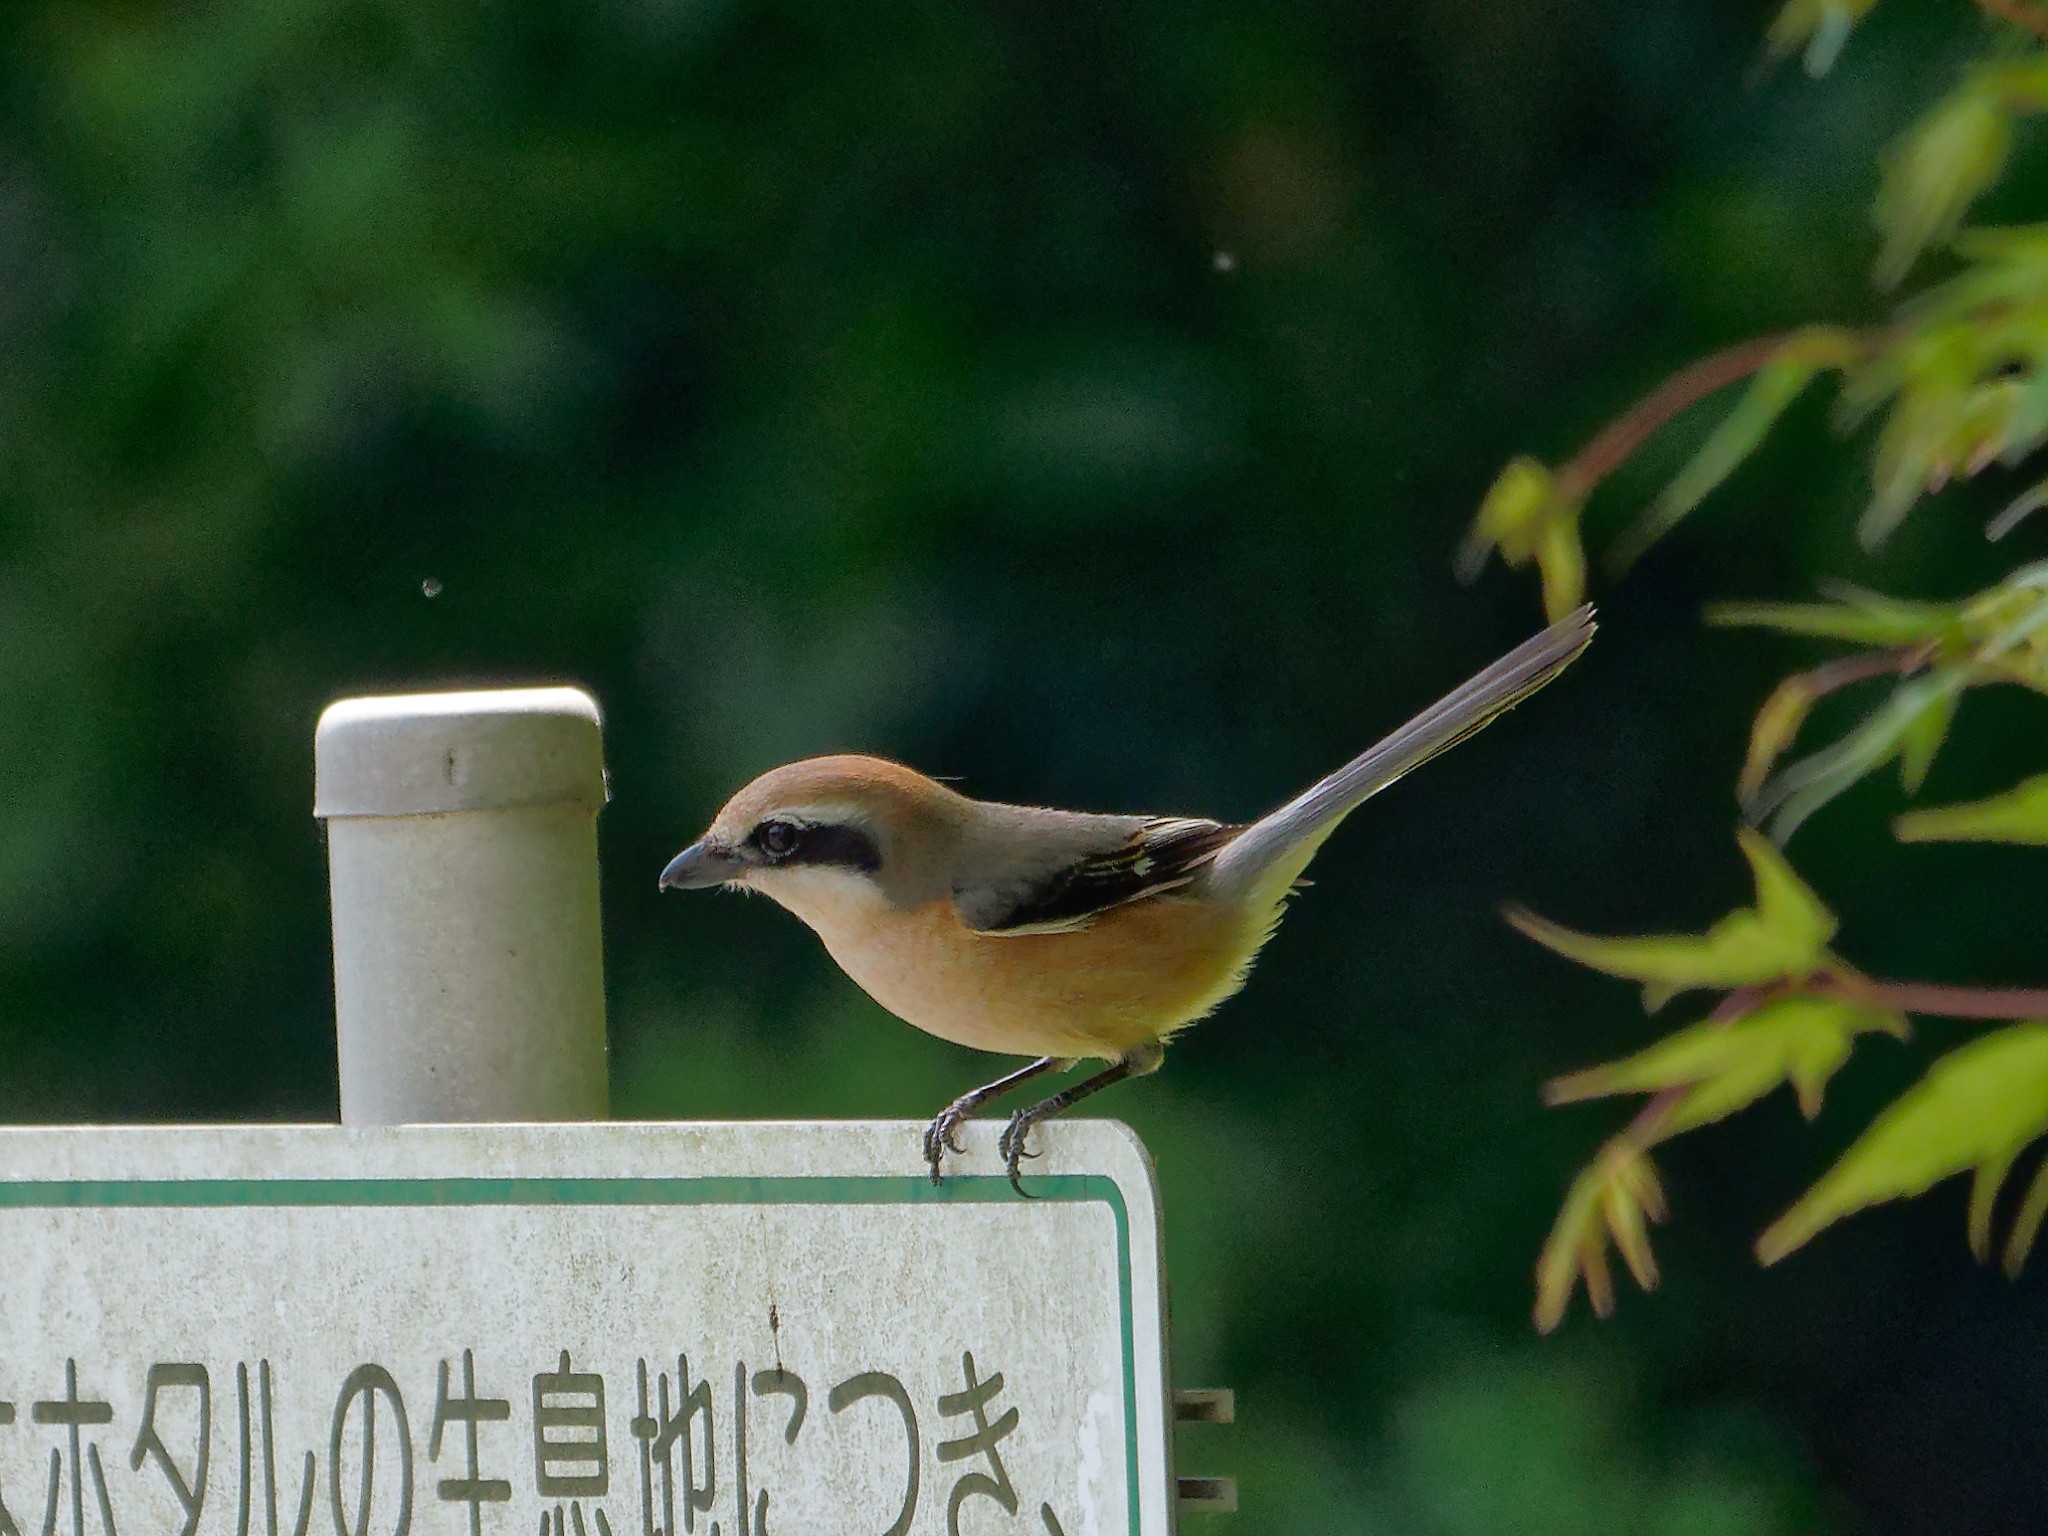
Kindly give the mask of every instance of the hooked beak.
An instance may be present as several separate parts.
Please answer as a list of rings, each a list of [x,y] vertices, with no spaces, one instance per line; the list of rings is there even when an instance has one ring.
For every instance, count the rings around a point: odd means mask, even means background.
[[[744,867],[740,860],[700,839],[686,848],[667,864],[660,877],[659,889],[698,889],[720,885],[736,877]]]

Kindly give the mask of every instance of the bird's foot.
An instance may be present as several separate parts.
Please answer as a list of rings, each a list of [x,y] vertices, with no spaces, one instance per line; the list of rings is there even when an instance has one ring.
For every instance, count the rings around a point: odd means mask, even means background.
[[[1016,1192],[1026,1198],[1033,1198],[1022,1187],[1020,1177],[1021,1160],[1037,1158],[1040,1154],[1027,1150],[1026,1144],[1030,1131],[1043,1116],[1028,1108],[1014,1113],[998,1141],[998,1149],[1003,1159],[1008,1178]]]
[[[964,1154],[965,1148],[959,1137],[959,1129],[973,1106],[969,1097],[955,1101],[933,1118],[923,1134],[923,1156],[929,1166],[931,1182],[935,1185],[941,1183],[941,1162],[947,1149]]]

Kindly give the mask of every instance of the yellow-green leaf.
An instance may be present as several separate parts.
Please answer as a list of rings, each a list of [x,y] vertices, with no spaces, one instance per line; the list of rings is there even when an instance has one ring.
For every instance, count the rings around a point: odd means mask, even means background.
[[[1707,606],[1705,621],[1716,626],[1765,628],[1784,633],[1839,640],[1873,646],[1905,646],[1937,637],[1958,622],[1954,606],[1880,599],[1873,594],[1871,600],[1839,603],[1718,603]]]
[[[1652,985],[1659,1001],[1694,988],[1727,988],[1764,982],[1813,969],[1819,956],[1785,950],[1751,910],[1731,914],[1700,935],[1657,935],[1638,937],[1602,937],[1577,933],[1517,907],[1506,913],[1510,923],[1529,938],[1589,968]]]
[[[1456,566],[1461,580],[1475,579],[1488,556],[1497,551],[1509,566],[1523,566],[1536,559],[1546,528],[1561,519],[1575,520],[1577,508],[1562,492],[1551,468],[1531,457],[1521,455],[1508,463],[1485,494],[1460,552]]]
[[[1564,618],[1585,601],[1587,587],[1585,554],[1577,515],[1555,517],[1542,531],[1535,554],[1547,620],[1554,623]]]
[[[1838,921],[1792,868],[1779,848],[1756,830],[1745,827],[1737,829],[1738,842],[1751,867],[1756,890],[1758,915],[1788,954],[1808,955],[1816,964],[1838,928]]]
[[[2004,1256],[2003,1267],[2009,1277],[2016,1278],[2022,1268],[2041,1227],[2044,1217],[2048,1217],[2048,1163],[2036,1170],[2010,1232]]]
[[[1922,496],[1950,474],[1950,450],[1968,410],[1971,379],[1967,358],[1951,358],[1943,367],[1930,363],[1915,370],[1900,390],[1879,434],[1872,458],[1872,495],[1858,523],[1858,539],[1866,550],[1877,550]]]
[[[1804,975],[1820,967],[1838,923],[1767,839],[1745,827],[1737,835],[1756,882],[1757,906],[1729,914],[1700,935],[1657,935],[1638,937],[1602,937],[1578,933],[1518,907],[1507,910],[1508,921],[1529,938],[1587,967],[1647,984],[1646,1004],[1652,1008],[1676,993],[1693,988],[1730,988]]]
[[[2004,1028],[1947,1054],[1917,1084],[1881,1114],[1832,1169],[1757,1239],[1756,1250],[1763,1264],[1776,1263],[1834,1221],[1871,1205],[1923,1192],[1937,1182],[1971,1168],[2010,1162],[2016,1152],[2048,1129],[2048,1022],[2033,1021]]]
[[[1900,743],[1901,784],[1908,794],[1914,794],[1922,787],[1933,762],[1946,738],[1960,704],[1960,692],[1939,694],[1907,726]]]
[[[1996,1196],[2020,1150],[2016,1148],[2002,1154],[1994,1154],[1978,1165],[1973,1174],[1967,1214],[1967,1233],[1970,1250],[1980,1263],[1989,1261]]]
[[[1794,740],[1818,697],[1810,680],[1802,673],[1783,679],[1760,707],[1752,724],[1748,746],[1737,789],[1739,799],[1747,802],[1756,796],[1777,761]]]
[[[1546,1101],[1557,1104],[1622,1093],[1648,1093],[1681,1088],[1689,1090],[1658,1125],[1659,1141],[1733,1114],[1785,1083],[1792,1087],[1807,1118],[1817,1114],[1826,1083],[1850,1053],[1855,1037],[1877,1031],[1904,1038],[1909,1027],[1903,1015],[1830,998],[1795,996],[1777,1000],[1733,1021],[1708,1020],[1684,1029],[1630,1057],[1562,1077],[1545,1086]]]
[[[1596,1316],[1610,1316],[1614,1306],[1614,1292],[1607,1250],[1612,1239],[1642,1289],[1653,1289],[1658,1277],[1648,1238],[1648,1226],[1665,1218],[1664,1196],[1653,1164],[1640,1147],[1618,1136],[1575,1178],[1537,1261],[1534,1321],[1538,1331],[1549,1333],[1561,1322],[1573,1291],[1582,1281]]]
[[[2029,778],[2005,792],[1981,800],[1911,812],[1896,819],[1893,829],[1900,840],[1908,842],[1987,841],[2048,847],[2048,774]]]
[[[1602,1211],[1610,1236],[1639,1287],[1646,1291],[1655,1289],[1659,1276],[1648,1234],[1649,1215],[1637,1192],[1627,1189],[1618,1181],[1610,1181],[1603,1193]]]
[[[1921,118],[1888,155],[1873,218],[1884,236],[1874,279],[1883,288],[1895,287],[1923,251],[1953,234],[1970,205],[1997,180],[2004,168],[2012,140],[2011,108],[1999,92],[1971,81],[1947,97]]]

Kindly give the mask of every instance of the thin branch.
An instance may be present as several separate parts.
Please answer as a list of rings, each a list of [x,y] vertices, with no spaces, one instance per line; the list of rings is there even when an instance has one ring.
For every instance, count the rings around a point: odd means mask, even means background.
[[[1909,676],[1927,665],[1939,651],[1939,640],[1930,640],[1917,645],[1856,654],[1822,664],[1796,675],[1817,698],[1866,680],[1892,675]]]
[[[1645,1102],[1618,1137],[1641,1151],[1646,1151],[1659,1142],[1665,1122],[1694,1085],[1687,1083],[1664,1088],[1657,1091]]]
[[[1799,986],[1802,992],[1832,996],[1904,1012],[1959,1019],[2000,1020],[2048,1019],[2048,988],[1977,988],[1887,980],[1840,973],[1829,973],[1813,976]]]
[[[1704,1022],[1711,1025],[1720,1026],[1731,1024],[1753,1012],[1788,989],[1783,982],[1738,987],[1727,993],[1709,1014]]]
[[[1888,676],[1910,677],[1929,664],[1941,650],[1939,638],[1912,645],[1854,654],[1784,677],[1759,710],[1753,723],[1748,751],[1737,784],[1737,796],[1747,815],[1756,820],[1764,813],[1764,796],[1772,771],[1799,731],[1812,704],[1827,695],[1865,681]],[[1785,729],[1788,708],[1793,727],[1789,733]]]
[[[1584,500],[1604,478],[1626,462],[1649,437],[1703,399],[1762,370],[1801,332],[1788,331],[1751,339],[1703,357],[1672,374],[1622,415],[1611,421],[1558,470],[1557,483],[1574,500]]]
[[[1988,14],[2033,33],[2038,38],[2048,40],[2048,8],[2028,0],[1977,0],[1978,6]]]

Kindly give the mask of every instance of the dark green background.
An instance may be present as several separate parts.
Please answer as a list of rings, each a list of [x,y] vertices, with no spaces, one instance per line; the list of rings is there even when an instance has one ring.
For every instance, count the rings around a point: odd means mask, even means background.
[[[748,0],[242,0],[194,6],[15,0],[0,11],[0,1082],[9,1119],[327,1117],[334,1100],[324,855],[310,811],[311,727],[328,699],[365,690],[569,678],[603,700],[616,799],[601,821],[617,1110],[630,1116],[925,1116],[992,1063],[915,1034],[866,1002],[795,923],[763,903],[655,895],[656,872],[739,782],[787,757],[835,748],[890,753],[995,798],[1246,816],[1333,766],[1535,626],[1534,583],[1498,572],[1461,591],[1448,560],[1479,494],[1513,451],[1559,457],[1666,370],[1715,345],[1807,318],[1866,320],[1876,155],[1988,36],[1963,0],[1886,0],[1830,80],[1752,75],[1767,6],[1744,4],[765,3]],[[1864,1045],[1811,1130],[1782,1096],[1663,1158],[1676,1211],[1662,1293],[1539,1342],[1527,1326],[1530,1264],[1570,1174],[1623,1112],[1539,1108],[1541,1079],[1651,1038],[1630,991],[1553,961],[1497,921],[1505,897],[1595,929],[1699,926],[1743,896],[1730,791],[1750,710],[1812,647],[1697,627],[1709,596],[1804,597],[1824,573],[1934,595],[1989,581],[2014,555],[1978,532],[2005,485],[1940,498],[1876,560],[1852,546],[1863,472],[1814,407],[1618,591],[1595,651],[1549,694],[1364,812],[1334,843],[1246,993],[1104,1108],[1138,1126],[1161,1163],[1181,1381],[1238,1388],[1242,1423],[1185,1436],[1184,1463],[1241,1477],[1244,1532],[2020,1532],[2048,1520],[2048,1338],[2037,1275],[2012,1288],[1968,1261],[1959,1189],[1855,1220],[1772,1273],[1752,1269],[1747,1243],[1959,1026]],[[2042,980],[2040,854],[1892,846],[1889,781],[1828,810],[1793,853],[1846,919],[1844,952],[1871,971],[1960,982]],[[1960,799],[2040,767],[2038,712],[1974,700],[1928,793]],[[1698,436],[1690,422],[1608,488],[1595,528],[1619,527]],[[1992,211],[2038,217],[2036,157]]]

